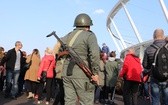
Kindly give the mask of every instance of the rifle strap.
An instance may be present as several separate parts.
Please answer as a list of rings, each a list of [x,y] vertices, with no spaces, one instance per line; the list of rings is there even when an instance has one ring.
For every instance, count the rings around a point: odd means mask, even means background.
[[[73,61],[70,61],[69,65],[68,63],[67,76],[71,76],[73,72],[73,69],[76,63],[74,62],[76,61],[71,60]],[[83,30],[80,30],[75,33],[77,34],[74,34],[74,35],[71,39],[69,43],[69,47],[71,47],[78,36]]]
[[[83,30],[78,30],[80,31],[76,31],[78,32],[73,36],[68,45],[71,47],[76,39]]]

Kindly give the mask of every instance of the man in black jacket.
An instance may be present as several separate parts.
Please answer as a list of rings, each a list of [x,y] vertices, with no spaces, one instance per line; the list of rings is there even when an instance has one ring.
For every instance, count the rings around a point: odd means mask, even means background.
[[[151,45],[145,50],[145,52],[143,60],[143,66],[146,72],[151,71],[150,74],[151,72],[150,78],[151,76],[150,81],[151,86],[150,87],[152,103],[151,105],[159,105],[160,101],[160,95],[163,95],[162,96],[163,101],[161,101],[165,104],[163,105],[168,105],[168,80],[163,82],[161,82],[157,79],[154,77],[154,73],[152,67],[153,62],[154,64],[154,58],[155,52],[158,50]],[[154,32],[153,36],[154,40],[153,44],[161,48],[163,46],[166,44],[164,33],[165,32],[161,29],[156,29]],[[159,93],[161,92],[161,94]]]
[[[20,50],[22,47],[22,43],[20,41],[16,41],[15,46],[16,47],[11,49],[7,52],[6,56],[2,59],[0,66],[0,68],[3,68],[3,65],[6,64],[6,83],[5,98],[9,97],[11,94],[11,98],[16,99],[16,95],[18,91],[18,80],[21,68],[22,68],[23,64],[23,58],[22,51]]]

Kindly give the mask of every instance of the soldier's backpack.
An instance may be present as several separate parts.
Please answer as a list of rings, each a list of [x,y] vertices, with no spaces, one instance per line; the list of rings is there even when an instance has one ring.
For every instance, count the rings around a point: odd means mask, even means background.
[[[158,46],[154,44],[150,45],[157,49],[154,55],[154,61],[152,65],[152,73],[153,77],[159,81],[159,82],[163,82],[167,80],[168,80],[168,43],[167,43],[162,47],[158,47]]]

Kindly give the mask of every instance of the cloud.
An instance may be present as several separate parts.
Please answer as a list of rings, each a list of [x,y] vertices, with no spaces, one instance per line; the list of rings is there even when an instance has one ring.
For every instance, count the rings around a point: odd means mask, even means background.
[[[106,12],[102,9],[98,9],[94,11],[94,14],[102,14]]]

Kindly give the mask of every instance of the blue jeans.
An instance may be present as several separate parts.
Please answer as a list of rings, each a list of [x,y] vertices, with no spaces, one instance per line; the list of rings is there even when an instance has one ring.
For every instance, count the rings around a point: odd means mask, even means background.
[[[95,94],[95,98],[94,96],[95,100],[95,101],[99,101],[100,97],[100,93],[101,89],[97,87],[96,86]]]
[[[162,104],[160,105],[168,105],[168,82],[159,82],[156,80],[152,78],[151,79],[151,89],[152,101],[152,105],[159,105],[160,101]]]
[[[151,96],[149,94],[149,84],[151,84],[147,82],[145,83],[144,84],[144,95],[147,97]]]
[[[20,72],[20,70],[7,70],[6,79],[6,94],[8,94],[9,96],[10,92],[12,96],[16,96],[16,95],[18,91],[18,80]]]

